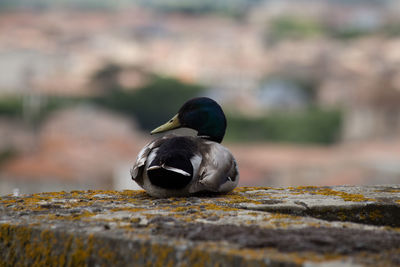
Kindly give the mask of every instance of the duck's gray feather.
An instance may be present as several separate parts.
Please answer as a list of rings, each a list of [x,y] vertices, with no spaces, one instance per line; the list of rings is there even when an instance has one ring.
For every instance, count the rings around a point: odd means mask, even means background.
[[[203,141],[201,145],[202,162],[200,166],[198,183],[194,184],[192,188],[190,188],[191,192],[205,191],[222,192],[228,192],[232,190],[238,185],[239,175],[236,162],[233,156],[228,149],[218,143],[209,141]]]

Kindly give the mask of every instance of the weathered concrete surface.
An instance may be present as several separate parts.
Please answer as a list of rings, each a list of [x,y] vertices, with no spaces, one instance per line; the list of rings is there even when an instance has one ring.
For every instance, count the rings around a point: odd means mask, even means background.
[[[239,188],[227,195],[202,195],[186,198],[153,199],[142,191],[81,191],[46,193],[15,197],[7,196],[0,198],[0,266],[134,266],[278,266],[393,266],[400,265],[400,186],[383,186],[351,187],[341,186],[337,187],[257,188]]]

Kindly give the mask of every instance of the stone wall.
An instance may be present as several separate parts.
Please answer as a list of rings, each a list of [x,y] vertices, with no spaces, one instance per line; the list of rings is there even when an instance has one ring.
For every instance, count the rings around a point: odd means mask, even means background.
[[[400,266],[400,186],[369,186],[361,187],[339,186],[335,187],[256,188],[242,187],[227,195],[197,195],[192,197],[159,199],[151,198],[143,191],[81,191],[61,192],[16,196],[5,196],[0,198],[0,266],[292,266]]]

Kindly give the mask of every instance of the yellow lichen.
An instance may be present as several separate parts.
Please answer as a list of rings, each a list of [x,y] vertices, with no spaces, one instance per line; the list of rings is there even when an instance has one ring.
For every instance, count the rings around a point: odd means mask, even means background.
[[[400,193],[400,189],[380,189],[379,190],[375,190],[373,191],[378,192],[393,193]]]
[[[339,211],[337,215],[338,217],[341,221],[345,221],[347,220],[347,216],[345,211]]]
[[[184,257],[188,260],[189,266],[197,267],[210,266],[211,266],[211,261],[209,253],[205,252],[207,251],[196,250],[198,249],[193,249],[191,250],[186,250],[184,254]]]
[[[229,194],[228,194],[226,198],[227,202],[228,203],[232,204],[243,203],[249,203],[258,204],[262,204],[262,202],[254,200],[250,198],[244,196],[239,193],[234,192]]]
[[[87,261],[89,257],[92,253],[93,247],[93,235],[90,235],[86,243],[80,238],[75,238],[74,247],[73,246],[73,251],[70,256],[71,264],[69,265],[74,266],[87,266]]]
[[[291,188],[291,190],[294,191],[294,194],[303,194],[305,193],[329,196],[336,196],[341,198],[345,201],[360,202],[372,201],[376,201],[375,199],[367,198],[360,194],[352,194],[345,192],[341,191],[337,191],[330,188],[322,187],[323,188],[312,186],[299,186],[301,187]]]
[[[154,217],[172,217],[178,222],[203,222],[208,219],[213,220],[228,218],[228,222],[237,215],[244,215],[240,221],[232,221],[233,223],[253,225],[259,223],[258,227],[278,227],[285,228],[304,221],[300,217],[288,214],[259,212],[239,209],[241,203],[260,205],[264,199],[279,198],[280,196],[270,197],[272,188],[239,187],[229,194],[200,198],[181,198],[155,199],[150,197],[143,191],[97,191],[92,190],[84,191],[41,193],[19,198],[7,197],[0,198],[0,204],[11,210],[25,211],[38,214],[29,218],[35,219],[26,227],[11,226],[4,224],[0,226],[0,242],[10,249],[7,266],[25,265],[28,261],[32,266],[62,266],[87,265],[90,257],[98,257],[102,263],[107,263],[111,265],[117,261],[118,256],[113,249],[105,245],[98,248],[97,239],[93,236],[66,234],[60,237],[50,230],[38,230],[45,226],[41,222],[46,221],[47,225],[59,223],[55,220],[71,220],[73,225],[80,225],[81,221],[93,222],[98,226],[102,227],[101,221],[110,229],[116,228],[126,236],[133,237],[137,240],[147,240],[138,249],[132,250],[132,257],[149,266],[174,266],[176,262],[175,240],[171,240],[166,244],[154,242],[154,237],[150,234],[157,221],[149,221]],[[183,265],[191,266],[218,265],[210,250],[221,252],[225,255],[231,255],[226,252],[230,246],[226,246],[226,250],[217,242],[206,242],[205,247],[188,249],[182,252]],[[307,258],[304,254],[293,256],[289,253],[280,253],[272,249],[247,249],[233,251],[234,257],[242,257],[263,262],[267,256],[280,260],[289,257],[291,262],[304,262]],[[293,187],[289,189],[292,194],[309,194],[333,196],[348,201],[374,201],[360,194],[351,194],[322,187]],[[339,211],[336,216],[342,221],[349,220],[348,215],[361,219],[378,220],[384,216],[380,209],[355,215]],[[330,257],[323,255],[319,255],[311,261],[323,260]],[[53,247],[61,248],[62,253],[55,255]],[[98,208],[102,207],[96,212],[88,212]],[[69,212],[68,209],[74,209],[76,213]],[[34,225],[38,226],[36,230],[32,230]],[[0,258],[0,267],[4,262]],[[57,214],[53,212],[53,208],[57,210]],[[276,188],[272,190],[286,190]],[[391,231],[400,231],[395,229]]]
[[[378,219],[380,219],[384,217],[384,215],[383,215],[381,210],[376,209],[372,211],[369,214],[369,218],[374,221]]]
[[[113,263],[116,261],[117,256],[116,256],[114,251],[108,247],[101,247],[98,252],[98,257],[105,260],[106,262]]]
[[[109,210],[113,212],[122,211],[126,211],[131,212],[133,213],[142,211],[146,210],[145,208],[141,208],[137,207],[139,208],[127,207],[115,207],[117,208],[113,208]]]
[[[75,238],[69,235],[62,234],[56,237],[53,231],[47,230],[40,230],[31,228],[31,226],[18,226],[6,224],[0,224],[0,243],[6,244],[11,253],[8,253],[7,263],[0,261],[0,266],[85,266],[89,257],[92,253],[94,242],[94,238],[92,234],[87,237]],[[53,249],[58,246],[58,250]],[[58,253],[53,252],[58,251]]]

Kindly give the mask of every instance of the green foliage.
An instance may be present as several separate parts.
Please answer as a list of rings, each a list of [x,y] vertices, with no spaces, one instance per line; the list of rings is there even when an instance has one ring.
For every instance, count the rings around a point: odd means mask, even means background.
[[[396,22],[398,23],[394,23],[388,24],[382,27],[381,32],[385,35],[391,37],[396,37],[400,36],[400,23]]]
[[[204,88],[198,85],[187,84],[171,78],[162,78],[156,76],[149,84],[141,88],[125,90],[115,83],[109,83],[113,88],[104,88],[106,93],[100,96],[87,98],[56,96],[47,96],[40,109],[37,114],[29,114],[30,122],[34,125],[38,125],[50,114],[54,111],[61,108],[85,102],[95,103],[105,107],[124,114],[136,119],[144,129],[151,129],[166,121],[176,113],[182,104],[189,99],[199,95],[204,92]],[[7,98],[0,98],[0,115],[11,117],[18,117],[22,118],[23,112],[23,97],[9,97]]]
[[[332,144],[338,141],[341,129],[342,115],[340,111],[330,111],[313,108],[300,112],[278,112],[272,113],[267,116],[254,118],[232,115],[228,115],[228,126],[226,139],[232,141],[261,141],[284,142]]]
[[[287,16],[283,16],[275,19],[271,22],[270,28],[268,34],[267,38],[273,41],[278,41],[282,39],[296,39],[312,37],[320,35],[323,33],[323,29],[318,22],[312,20],[307,18]]]
[[[191,98],[203,94],[205,89],[199,85],[187,84],[171,78],[156,77],[148,84],[139,89],[125,90],[119,87],[112,90],[106,90],[106,94],[90,98],[57,97],[55,96],[47,97],[36,117],[31,118],[34,124],[38,124],[52,112],[60,108],[90,101],[94,103],[134,118],[143,129],[150,130],[169,120],[178,110],[184,102]],[[235,142],[258,141],[313,143],[331,144],[338,140],[341,129],[342,114],[338,111],[328,111],[315,108],[311,108],[303,111],[293,112],[274,112],[266,116],[254,118],[237,115],[227,114],[228,126],[226,140]],[[21,97],[0,98],[0,115],[22,117],[22,111],[23,105]],[[7,158],[13,154],[8,152],[0,155],[1,158]]]
[[[372,34],[372,32],[368,30],[361,29],[355,28],[350,28],[345,28],[341,29],[331,28],[327,30],[327,31],[329,35],[330,36],[336,39],[347,40],[359,38],[367,35]]]
[[[386,23],[386,24],[376,28],[365,28],[361,26],[353,25],[337,25],[321,20],[314,20],[309,18],[290,15],[278,17],[272,20],[266,32],[266,37],[267,41],[272,42],[288,39],[303,39],[318,36],[323,36],[327,38],[332,38],[344,41],[363,37],[368,35],[381,34],[391,37],[400,35],[400,28],[398,23]]]
[[[156,77],[151,83],[141,88],[133,90],[118,90],[110,91],[107,95],[95,98],[93,102],[122,113],[137,119],[141,127],[148,130],[160,125],[165,122],[177,112],[181,105],[189,99],[199,95],[205,90],[202,86],[183,83],[175,79]]]
[[[22,114],[22,98],[20,97],[3,97],[5,98],[0,98],[0,115],[7,116],[21,116]]]
[[[39,123],[42,121],[49,115],[53,112],[57,110],[62,108],[72,106],[81,103],[87,102],[88,100],[84,98],[79,97],[61,96],[48,96],[41,109],[38,115],[34,120],[35,123]]]
[[[36,114],[26,114],[27,111],[24,111],[24,98],[20,96],[16,96],[12,97],[8,97],[0,98],[0,116],[3,116],[17,118],[23,118],[24,115],[27,115],[28,122],[32,123],[34,125],[38,125],[53,111],[63,107],[69,106],[85,101],[85,99],[81,98],[70,97],[60,96],[48,96],[44,97],[44,101],[42,102],[41,106]]]
[[[154,0],[142,0],[141,3],[146,6],[156,9],[163,12],[176,12],[193,15],[194,14],[202,15],[203,14],[210,14],[210,13],[234,17],[239,18],[243,16],[248,10],[251,5],[256,4],[260,0],[221,0],[217,1],[213,0],[204,0],[200,1],[194,0],[166,0],[162,1]]]
[[[385,37],[396,37],[400,36],[400,24],[397,22],[389,22],[375,29],[365,29],[354,27],[340,28],[328,27],[327,32],[329,36],[338,39],[345,40],[349,40],[375,34],[377,35],[381,35]]]
[[[104,91],[115,90],[119,90],[120,86],[118,82],[118,76],[121,71],[122,71],[122,67],[118,65],[114,64],[109,64],[104,67],[96,72],[94,74],[91,78],[93,85],[101,91],[106,92]]]
[[[35,9],[58,8],[68,8],[88,10],[94,9],[107,10],[114,10],[120,8],[128,8],[137,5],[139,5],[165,12],[177,12],[189,14],[205,14],[214,13],[235,16],[244,14],[250,5],[255,4],[261,0],[220,0],[216,1],[212,0],[204,0],[200,1],[194,0],[165,0],[161,1],[157,0],[120,0],[116,1],[104,0],[35,0],[0,0],[0,11],[18,8],[31,8]]]

